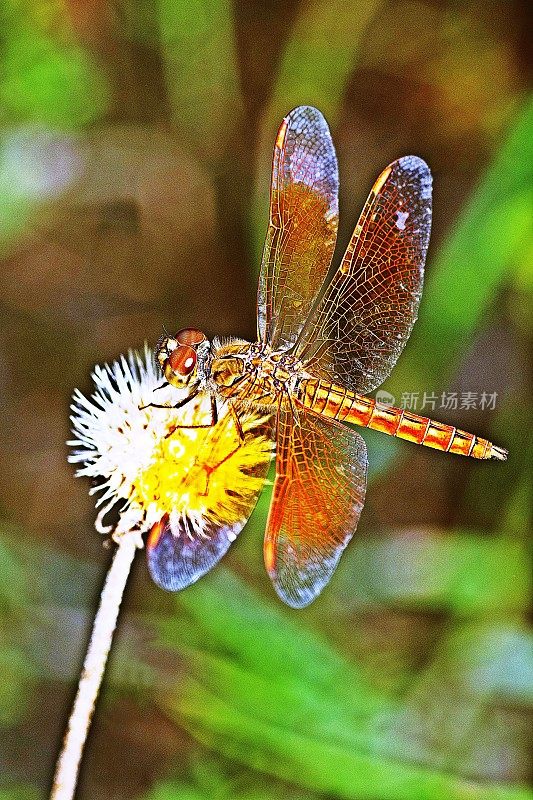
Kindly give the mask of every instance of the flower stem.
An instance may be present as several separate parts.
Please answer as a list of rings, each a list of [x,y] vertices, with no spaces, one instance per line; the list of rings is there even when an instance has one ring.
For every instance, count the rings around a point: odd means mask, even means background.
[[[55,772],[50,800],[72,800],[76,789],[79,766],[110,649],[120,607],[125,587],[138,544],[138,538],[133,534],[125,534],[120,539],[101,594],[100,603],[96,616],[76,695]]]

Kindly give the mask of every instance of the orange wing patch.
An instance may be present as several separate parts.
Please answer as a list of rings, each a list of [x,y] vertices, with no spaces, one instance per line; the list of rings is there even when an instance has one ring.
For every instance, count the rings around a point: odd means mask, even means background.
[[[278,412],[278,434],[276,476],[264,544],[265,565],[278,594],[284,602],[296,608],[307,606],[320,592],[329,581],[345,548],[355,531],[363,505],[366,487],[367,460],[365,443],[358,433],[332,420],[326,420],[298,405],[299,424],[295,424],[291,408],[283,405]]]

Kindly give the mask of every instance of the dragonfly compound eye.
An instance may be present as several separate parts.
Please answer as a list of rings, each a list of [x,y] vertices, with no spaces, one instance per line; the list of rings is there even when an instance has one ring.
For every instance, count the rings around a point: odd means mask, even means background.
[[[196,351],[192,347],[185,345],[180,345],[172,351],[168,359],[169,365],[174,373],[180,376],[185,377],[189,376],[195,369],[197,361]]]
[[[177,341],[180,345],[186,345],[195,347],[207,339],[206,338],[205,334],[197,329],[186,328],[180,330],[175,337]]]

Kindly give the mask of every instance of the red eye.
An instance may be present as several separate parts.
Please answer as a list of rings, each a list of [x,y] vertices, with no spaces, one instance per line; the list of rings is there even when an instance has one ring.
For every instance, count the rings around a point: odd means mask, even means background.
[[[205,334],[200,331],[196,329],[182,329],[176,334],[175,338],[180,345],[197,345],[206,340]]]
[[[197,359],[195,350],[191,347],[183,345],[175,348],[169,357],[169,363],[173,371],[179,375],[186,376],[190,374],[195,368]]]

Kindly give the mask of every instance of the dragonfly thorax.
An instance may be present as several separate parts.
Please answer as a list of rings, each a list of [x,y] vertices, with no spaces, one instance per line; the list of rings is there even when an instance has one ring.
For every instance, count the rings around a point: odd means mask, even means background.
[[[216,392],[223,397],[269,406],[277,402],[281,393],[293,393],[302,367],[300,362],[289,354],[282,351],[274,351],[267,345],[243,343],[238,342],[222,346],[213,355],[211,366],[211,378]]]
[[[250,343],[238,340],[233,340],[220,344],[214,339],[209,366],[209,376],[212,387],[216,392],[223,395],[230,394],[233,387],[240,382],[249,371],[249,359]]]

